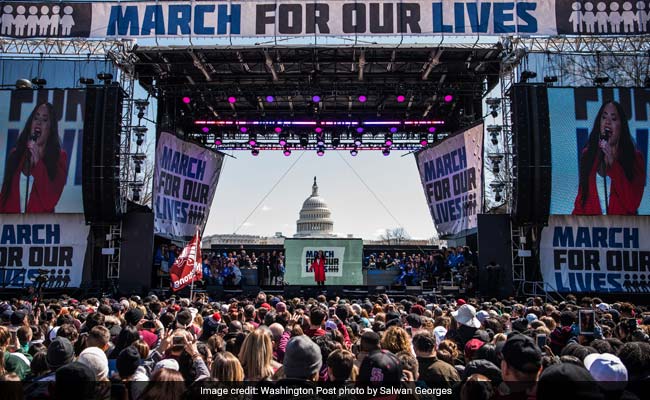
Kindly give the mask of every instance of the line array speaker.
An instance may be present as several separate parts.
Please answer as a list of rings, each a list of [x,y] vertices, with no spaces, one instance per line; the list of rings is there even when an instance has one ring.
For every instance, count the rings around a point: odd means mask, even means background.
[[[85,219],[87,223],[104,222],[114,222],[120,218],[120,161],[119,156],[122,106],[124,93],[118,83],[101,86],[92,86],[87,89],[83,144],[83,177],[82,182]]]
[[[524,223],[547,224],[550,209],[551,185],[551,149],[549,111],[547,88],[543,85],[513,85],[512,92],[514,157],[513,209],[512,216],[517,223]]]

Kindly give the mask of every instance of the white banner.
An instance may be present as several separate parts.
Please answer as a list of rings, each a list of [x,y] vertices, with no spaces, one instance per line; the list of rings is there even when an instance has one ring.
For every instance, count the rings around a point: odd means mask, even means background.
[[[477,213],[481,211],[482,199],[483,141],[483,125],[482,123],[446,139],[433,147],[417,152],[415,156],[428,206],[436,228],[441,237],[459,234],[463,232],[477,227]]]
[[[633,1],[619,0],[603,2],[567,0],[422,0],[403,1],[395,0],[267,0],[239,1],[197,0],[188,1],[92,2],[0,2],[0,35],[12,37],[88,37],[92,38],[201,37],[260,37],[318,35],[346,36],[401,35],[505,35],[509,34],[540,35],[576,34],[587,35],[630,35],[648,32],[649,0]]]
[[[153,202],[155,215],[154,226],[155,234],[171,238],[191,237],[196,233],[197,225],[202,232],[207,221],[211,204],[217,185],[223,161],[223,154],[207,149],[195,144],[181,140],[172,134],[164,132],[159,137],[156,153],[156,164],[153,188],[154,198]]]
[[[540,263],[546,290],[565,292],[616,292],[647,293],[650,289],[650,217],[626,216],[570,216],[551,216],[547,227],[543,229],[540,247]]]
[[[319,251],[323,251],[325,259],[325,277],[343,277],[343,266],[346,247],[304,247],[302,251],[301,261],[302,259],[301,278],[309,277],[314,278],[314,272],[309,270],[313,262],[315,257]]]
[[[89,227],[85,223],[84,214],[3,214],[0,226],[0,287],[17,288],[35,285],[40,280],[44,288],[51,289],[77,287],[81,284]]]

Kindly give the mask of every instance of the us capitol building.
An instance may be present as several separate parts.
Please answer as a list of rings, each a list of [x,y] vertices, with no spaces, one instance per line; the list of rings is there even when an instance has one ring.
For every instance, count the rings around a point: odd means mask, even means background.
[[[297,223],[295,238],[332,238],[337,236],[333,234],[333,221],[331,218],[331,212],[323,198],[319,196],[316,178],[315,176],[312,188],[312,194],[304,201]]]

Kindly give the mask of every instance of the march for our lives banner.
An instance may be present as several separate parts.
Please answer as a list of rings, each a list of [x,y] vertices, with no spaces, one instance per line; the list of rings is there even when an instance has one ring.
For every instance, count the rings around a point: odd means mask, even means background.
[[[638,293],[646,293],[650,291],[650,218],[633,216],[556,216],[550,216],[548,226],[543,229],[540,250],[541,269],[546,289],[561,292],[590,292],[613,293],[619,292]]]
[[[441,237],[461,234],[477,227],[477,213],[481,210],[482,198],[483,138],[483,125],[482,123],[446,139],[433,147],[417,152],[415,156],[428,206],[438,232]]]
[[[156,165],[154,177],[154,199],[153,203],[155,215],[154,230],[156,234],[167,237],[177,239],[194,236],[198,226],[202,232],[206,224],[221,170],[224,155],[214,151],[189,142],[184,141],[170,133],[162,132],[158,141],[156,153]]]
[[[648,32],[648,20],[649,1],[537,0],[413,0],[408,2],[396,0],[279,0],[227,1],[206,0],[202,1],[44,2],[0,1],[0,36],[24,38],[35,37],[145,38],[160,37],[176,38],[329,35],[485,35],[523,34],[530,35],[633,35]]]
[[[81,283],[89,228],[85,223],[84,214],[3,214],[0,226],[0,287],[19,288],[35,285],[39,276],[44,288],[53,289],[79,287]]]

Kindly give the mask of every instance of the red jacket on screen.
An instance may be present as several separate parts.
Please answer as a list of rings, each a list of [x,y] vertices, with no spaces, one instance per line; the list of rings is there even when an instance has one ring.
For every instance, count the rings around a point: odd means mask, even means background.
[[[632,181],[628,181],[623,168],[618,161],[608,168],[607,175],[611,180],[610,190],[608,194],[609,198],[608,211],[608,215],[636,215],[643,195],[646,177],[644,170],[644,162],[642,154],[636,149],[634,167],[635,171],[635,175]],[[596,157],[589,176],[588,191],[586,201],[584,205],[582,203],[582,191],[580,187],[577,194],[574,205],[573,215],[603,215],[600,203],[597,184],[602,184],[601,180],[596,180],[600,159]]]
[[[33,182],[31,191],[29,197],[26,213],[53,213],[56,206],[60,198],[67,179],[67,153],[61,149],[57,166],[57,170],[55,179],[51,180],[48,174],[46,166],[43,159],[39,160],[37,164],[32,167],[31,171]],[[24,157],[15,172],[9,188],[9,196],[3,204],[2,200],[4,197],[4,193],[0,193],[0,213],[21,213],[20,196],[20,176],[22,173]]]

